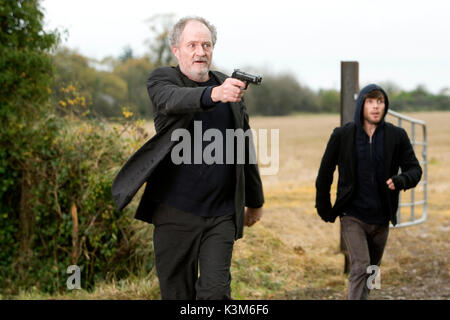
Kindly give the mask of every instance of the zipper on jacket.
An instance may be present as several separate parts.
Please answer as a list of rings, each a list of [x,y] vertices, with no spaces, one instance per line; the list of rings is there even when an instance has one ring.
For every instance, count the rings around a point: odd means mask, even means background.
[[[370,159],[370,163],[373,164],[373,157],[372,146],[373,145],[372,142],[373,133],[372,136],[369,136],[369,147]],[[374,177],[375,173],[373,171],[371,175],[372,184],[374,184]]]

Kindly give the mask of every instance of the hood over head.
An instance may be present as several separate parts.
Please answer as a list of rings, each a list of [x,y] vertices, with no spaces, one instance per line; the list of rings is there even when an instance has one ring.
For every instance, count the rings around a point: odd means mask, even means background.
[[[357,127],[362,127],[363,111],[364,104],[365,100],[364,96],[369,93],[375,90],[380,90],[383,94],[385,98],[385,111],[383,116],[380,122],[380,124],[384,123],[384,119],[388,111],[389,107],[389,102],[388,97],[385,91],[379,86],[375,84],[370,84],[366,86],[360,91],[360,92],[356,101],[356,106],[355,108],[354,121]]]

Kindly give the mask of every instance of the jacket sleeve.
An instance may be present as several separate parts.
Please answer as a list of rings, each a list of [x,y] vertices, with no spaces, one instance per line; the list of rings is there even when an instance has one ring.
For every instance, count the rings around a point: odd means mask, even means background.
[[[332,217],[331,213],[332,207],[330,197],[330,191],[333,180],[333,175],[338,161],[340,142],[338,132],[338,128],[335,128],[327,144],[325,152],[322,158],[317,178],[316,179],[316,208],[319,215],[325,221],[333,222],[335,217]]]
[[[245,206],[252,208],[257,208],[262,207],[264,203],[264,199],[262,183],[261,178],[259,172],[258,165],[250,163],[250,161],[246,161],[244,165],[245,185]],[[247,154],[246,159],[249,159],[248,154],[250,152],[256,152],[254,146],[253,139],[248,139],[248,145],[246,145],[246,152]],[[249,119],[244,103],[243,115],[244,113],[244,133],[250,128],[249,123]]]
[[[422,174],[422,170],[420,165],[415,155],[414,150],[411,144],[407,134],[404,129],[400,128],[400,148],[399,152],[400,158],[399,165],[400,163],[401,173],[397,176],[393,177],[394,185],[395,183],[396,188],[406,190],[415,187],[419,182],[421,178]]]
[[[153,105],[155,115],[159,113],[166,115],[191,113],[204,111],[206,110],[202,106],[201,100],[203,92],[208,88],[204,87],[186,87],[182,85],[181,76],[176,69],[169,67],[162,67],[154,70],[150,75],[147,81],[147,88],[150,99]]]

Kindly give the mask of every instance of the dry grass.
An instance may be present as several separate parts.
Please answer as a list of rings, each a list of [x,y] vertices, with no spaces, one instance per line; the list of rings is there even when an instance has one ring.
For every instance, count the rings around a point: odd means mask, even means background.
[[[144,277],[139,277],[135,276],[119,281],[113,281],[109,283],[99,283],[91,293],[83,289],[70,291],[62,294],[57,294],[51,295],[40,292],[34,288],[26,292],[22,292],[13,298],[23,300],[104,300],[126,300],[130,299],[137,300],[159,299],[160,297],[158,280],[154,272]]]
[[[236,243],[233,255],[232,276],[233,297],[237,299],[345,299],[347,276],[342,273],[344,260],[343,255],[339,253],[339,223],[325,223],[318,216],[314,208],[315,189],[314,184],[320,160],[332,129],[339,125],[339,115],[299,115],[289,117],[251,118],[252,128],[280,129],[280,169],[276,176],[262,176],[266,200],[263,220],[252,228],[246,228],[245,237]],[[450,112],[427,112],[423,113],[412,113],[408,115],[425,121],[428,127],[429,158],[428,175],[429,184],[428,219],[424,224],[406,228],[391,229],[381,269],[381,290],[374,290],[371,294],[372,299],[450,299],[450,282],[448,254],[450,250],[449,232],[450,222],[450,181],[448,177],[450,156]],[[134,277],[123,282],[101,284],[91,294],[84,291],[49,297],[35,292],[21,294],[19,298],[30,299],[159,299],[158,284],[154,274],[144,278]],[[155,130],[149,122],[146,127],[152,136]]]
[[[278,250],[273,263],[281,262],[285,269],[283,281],[287,284],[269,295],[261,295],[261,298],[299,299],[345,298],[346,277],[342,274],[343,266],[343,256],[339,252],[339,225],[326,223],[320,220],[314,208],[315,189],[314,184],[320,160],[332,129],[339,125],[339,115],[300,115],[295,117],[281,118],[253,118],[252,128],[280,128],[280,169],[277,176],[263,176],[266,200],[265,215],[259,227],[283,243],[283,250]],[[395,298],[420,299],[448,299],[450,295],[450,282],[448,254],[450,250],[449,233],[450,218],[449,173],[450,146],[449,142],[450,130],[450,112],[429,112],[427,113],[412,113],[407,115],[426,121],[428,133],[428,178],[429,182],[428,219],[424,224],[406,228],[392,229],[382,264],[382,290],[372,291],[372,298],[383,299]],[[241,252],[254,251],[251,240],[245,239],[237,243],[235,258],[239,258]],[[293,266],[284,262],[298,260]],[[422,140],[420,134],[416,131],[416,140]],[[420,148],[416,148],[416,153],[420,159]],[[298,256],[298,247],[302,254]],[[417,190],[416,199],[420,196]],[[258,250],[266,250],[262,247]]]

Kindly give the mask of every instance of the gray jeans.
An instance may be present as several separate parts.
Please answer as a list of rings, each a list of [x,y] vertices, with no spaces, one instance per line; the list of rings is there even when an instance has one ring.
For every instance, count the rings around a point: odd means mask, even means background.
[[[382,257],[388,236],[389,230],[389,224],[381,225],[367,224],[352,216],[345,215],[340,217],[342,232],[350,257],[350,270],[348,296],[349,300],[367,300],[370,292],[367,286],[367,280],[370,275],[367,271],[368,265],[380,265]]]

